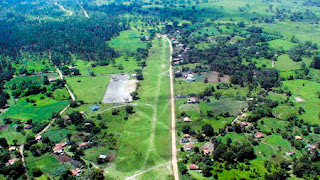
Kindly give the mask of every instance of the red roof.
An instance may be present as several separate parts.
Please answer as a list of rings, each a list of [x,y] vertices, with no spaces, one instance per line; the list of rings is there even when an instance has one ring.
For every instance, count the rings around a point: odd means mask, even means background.
[[[255,134],[256,138],[264,138],[264,135],[260,132],[256,132]]]
[[[199,170],[199,167],[198,166],[194,164],[190,164],[189,167],[190,170]]]
[[[88,142],[82,142],[81,144],[80,142],[78,146],[81,147],[87,146]]]
[[[192,101],[196,101],[199,100],[195,97],[190,97],[189,100]]]
[[[17,158],[12,159],[8,160],[8,164],[11,165],[15,163],[15,162],[21,160]]]
[[[70,170],[73,175],[76,176],[78,175],[81,170],[79,168],[75,168],[75,169]]]
[[[54,150],[53,148],[54,153],[58,151],[64,149],[62,148],[68,144],[64,143],[57,143],[54,148]]]
[[[192,144],[189,144],[185,145],[185,148],[190,149],[196,147]]]
[[[67,115],[62,118],[65,120],[69,120],[71,118]]]

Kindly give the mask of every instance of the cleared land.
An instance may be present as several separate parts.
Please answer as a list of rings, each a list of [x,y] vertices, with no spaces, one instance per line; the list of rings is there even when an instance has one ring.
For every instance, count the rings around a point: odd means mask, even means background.
[[[146,33],[140,32],[136,30],[126,30],[128,31],[124,31],[120,32],[120,35],[112,39],[108,43],[110,46],[118,51],[122,51],[137,52],[135,51],[139,48],[146,48],[146,43],[140,41],[140,37],[149,35],[149,33]]]
[[[130,94],[131,92],[135,91],[136,87],[137,80],[129,80],[130,76],[131,75],[125,74],[115,74],[117,75],[112,75],[112,76],[107,89],[105,95],[103,99],[103,103],[121,103],[128,102],[132,101],[132,98]]]
[[[82,100],[87,103],[96,103],[101,101],[103,97],[107,87],[107,85],[110,79],[110,76],[97,76],[93,77],[89,76],[74,76],[72,77],[67,77],[65,78],[69,86],[75,95],[76,95],[77,99]]]
[[[169,130],[170,128],[170,104],[169,100],[170,96],[169,81],[169,44],[163,39],[154,39],[152,47],[149,52],[149,56],[147,59],[147,67],[143,68],[144,80],[140,82],[142,87],[139,87],[138,91],[140,99],[134,102],[139,104],[139,106],[135,106],[135,114],[130,115],[130,120],[125,123],[123,129],[124,129],[120,146],[117,158],[112,166],[106,169],[109,172],[106,177],[120,179],[124,177],[128,177],[160,164],[169,162],[171,155],[171,138]],[[152,175],[155,177],[160,177],[160,179],[165,179],[167,175],[160,171]],[[164,171],[169,175],[170,171]]]

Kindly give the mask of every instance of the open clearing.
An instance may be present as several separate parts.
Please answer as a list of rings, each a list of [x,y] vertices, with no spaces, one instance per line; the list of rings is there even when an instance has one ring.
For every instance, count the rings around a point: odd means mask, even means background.
[[[170,113],[170,94],[169,71],[168,73],[170,53],[169,43],[163,39],[154,39],[152,48],[149,51],[149,56],[147,59],[147,65],[143,70],[144,80],[140,82],[141,86],[138,90],[140,99],[133,102],[140,104],[139,106],[134,106],[135,114],[130,115],[130,119],[123,126],[124,129],[117,157],[113,165],[106,169],[105,170],[109,172],[106,174],[107,178],[121,179],[132,176],[145,170],[158,165],[169,162],[171,158]],[[154,173],[154,177],[170,175],[170,171],[158,171]]]
[[[103,97],[106,90],[106,88],[110,78],[110,76],[98,76],[94,77],[88,76],[74,76],[72,77],[67,77],[65,78],[69,86],[75,95],[76,95],[77,99],[82,100],[87,103],[96,103],[100,101]]]
[[[110,46],[118,51],[124,51],[137,52],[135,51],[139,48],[146,48],[146,43],[140,41],[140,37],[144,36],[144,35],[148,36],[149,34],[150,33],[146,33],[140,32],[136,30],[128,30],[126,31],[122,31],[119,36],[111,39],[108,43]]]
[[[34,95],[26,97],[24,97],[20,99],[10,108],[9,109],[3,116],[4,117],[22,120],[27,120],[32,119],[36,121],[42,120],[49,119],[51,118],[52,112],[58,112],[64,108],[69,102],[65,100],[66,101],[59,101],[43,96],[45,95],[38,94],[40,95]],[[27,102],[28,97],[31,100],[35,100],[36,102],[35,103]]]
[[[128,102],[132,101],[132,98],[130,94],[131,92],[135,91],[136,87],[137,80],[129,80],[130,76],[131,75],[125,74],[114,74],[116,75],[112,75],[112,76],[107,89],[105,95],[103,99],[103,103],[121,103]]]

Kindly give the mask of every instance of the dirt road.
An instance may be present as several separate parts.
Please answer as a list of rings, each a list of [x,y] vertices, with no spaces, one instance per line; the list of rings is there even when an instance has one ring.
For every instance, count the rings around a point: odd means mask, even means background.
[[[69,14],[69,16],[72,16],[73,14],[73,12],[64,8],[64,7],[56,2],[54,4],[56,5],[62,10]]]
[[[65,86],[72,100],[75,101],[76,100],[74,95],[66,83]],[[61,71],[57,68],[56,68],[61,80],[65,79],[64,78],[64,77]]]
[[[175,108],[174,95],[173,76],[172,60],[172,53],[173,49],[172,48],[172,44],[170,40],[169,40],[167,36],[161,36],[163,37],[167,40],[170,46],[170,80],[171,98],[171,105],[172,129],[172,162],[173,172],[175,180],[179,180],[179,175],[177,163],[177,155],[176,144],[176,140],[175,117]]]

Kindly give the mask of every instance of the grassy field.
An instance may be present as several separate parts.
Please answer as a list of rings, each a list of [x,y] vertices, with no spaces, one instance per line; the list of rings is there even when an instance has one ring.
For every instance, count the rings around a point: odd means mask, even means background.
[[[27,70],[29,72],[33,71],[36,72],[41,72],[46,70],[49,71],[54,71],[54,67],[50,64],[48,59],[44,59],[32,60],[29,58],[35,58],[30,55],[26,53],[22,53],[22,58],[21,62],[17,63],[13,63],[13,67],[17,69],[16,75],[17,74],[19,74],[19,70],[23,68]]]
[[[28,156],[27,158],[26,156],[26,163],[30,169],[36,168],[40,168],[42,172],[47,173],[52,170],[62,165],[59,160],[57,160],[54,156],[50,154],[46,154],[39,157],[34,157],[29,151]]]
[[[87,103],[97,103],[101,101],[105,93],[108,83],[110,79],[110,76],[94,76],[96,77],[88,76],[74,76],[72,77],[66,77],[66,80],[70,88],[71,88],[77,99],[82,100]]]
[[[139,106],[135,106],[136,113],[130,116],[129,120],[124,125],[124,130],[118,153],[118,157],[115,161],[114,165],[107,169],[110,173],[106,175],[112,178],[120,178],[124,175],[132,175],[137,171],[149,168],[162,163],[169,162],[171,150],[170,141],[169,126],[169,106],[169,75],[167,70],[169,67],[169,47],[167,42],[163,39],[153,40],[153,46],[149,52],[149,56],[147,60],[147,67],[145,67],[143,71],[144,75],[144,80],[140,82],[141,86],[138,91],[140,99],[134,102],[140,104]],[[154,175],[156,177],[162,173],[157,171]]]
[[[108,43],[110,46],[118,51],[122,51],[137,52],[135,51],[139,48],[146,48],[146,43],[140,41],[140,37],[145,36],[149,36],[149,33],[141,32],[137,30],[126,30],[128,31],[124,31],[120,32],[120,35],[116,37],[111,39]]]
[[[319,117],[318,117],[320,106],[320,101],[318,97],[318,95],[320,92],[319,88],[319,84],[316,82],[308,80],[295,80],[291,81],[284,81],[283,84],[286,87],[291,91],[294,96],[302,98],[305,102],[297,102],[293,99],[292,99],[298,107],[301,106],[307,111],[301,115],[301,119],[302,118],[306,121],[312,123],[320,124]]]
[[[49,137],[51,141],[58,142],[59,142],[65,138],[66,138],[68,133],[70,133],[74,132],[74,131],[66,129],[60,129],[58,130],[51,130],[44,133],[43,132],[43,136],[45,136]]]
[[[295,62],[291,59],[290,59],[289,55],[284,54],[284,55],[279,56],[277,61],[275,63],[275,68],[280,71],[292,71],[298,69],[300,69],[301,68],[300,63],[296,62]]]
[[[43,95],[39,94],[40,95],[33,95],[19,99],[2,117],[17,119],[25,121],[26,120],[32,119],[36,121],[44,120],[47,119],[51,119],[52,112],[58,112],[60,111],[67,106],[69,102],[65,100],[66,101],[58,101],[47,97]],[[35,100],[36,102],[35,103],[27,102],[27,97],[31,100]]]
[[[17,143],[20,144],[24,143],[26,141],[26,137],[20,132],[16,132],[16,130],[13,126],[15,125],[11,124],[9,124],[7,129],[4,129],[0,130],[0,137],[5,137],[7,140],[9,144],[13,144],[13,140],[17,140]]]
[[[270,46],[271,47],[276,49],[283,48],[283,50],[287,51],[298,44],[290,42],[290,41],[282,39],[275,39],[277,40],[273,40],[268,42]]]
[[[115,59],[115,63],[114,65],[110,64],[107,66],[101,66],[93,67],[92,70],[95,74],[109,74],[124,73],[135,72],[136,69],[138,69],[142,68],[138,66],[138,62],[133,58],[128,58],[128,61],[126,61],[124,56],[122,56],[120,57]],[[123,67],[119,69],[119,66]]]

